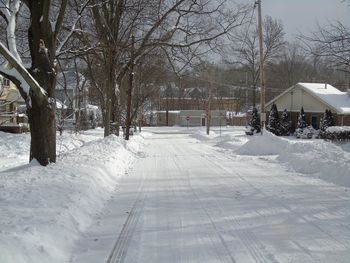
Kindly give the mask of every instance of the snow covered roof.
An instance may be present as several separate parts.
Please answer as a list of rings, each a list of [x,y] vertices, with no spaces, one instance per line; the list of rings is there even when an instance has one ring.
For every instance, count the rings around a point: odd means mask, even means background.
[[[306,83],[300,82],[286,90],[282,93],[270,101],[266,104],[265,109],[271,106],[271,104],[284,95],[292,90],[296,87],[299,87],[326,105],[331,109],[335,111],[339,114],[350,114],[350,95],[347,94],[347,92],[343,92],[339,90],[331,85],[326,83]]]
[[[343,114],[350,114],[350,96],[345,92],[343,92],[337,89],[331,85],[326,83],[300,83],[296,84],[298,85],[308,92],[314,96],[318,98],[323,102],[338,112],[336,113]]]

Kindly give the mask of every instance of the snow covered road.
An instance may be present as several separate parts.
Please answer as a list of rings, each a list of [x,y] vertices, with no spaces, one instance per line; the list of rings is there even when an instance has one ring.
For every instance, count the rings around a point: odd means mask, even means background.
[[[147,137],[146,155],[137,161],[129,176],[121,181],[115,196],[108,204],[106,209],[108,213],[101,216],[96,224],[77,245],[71,262],[140,262],[145,263],[168,262],[320,262],[350,262],[350,195],[346,188],[327,183],[321,180],[309,178],[290,172],[271,157],[229,155],[187,134],[166,132]]]

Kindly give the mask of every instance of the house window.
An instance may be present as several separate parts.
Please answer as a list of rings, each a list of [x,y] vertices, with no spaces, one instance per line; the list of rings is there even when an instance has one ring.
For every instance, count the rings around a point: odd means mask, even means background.
[[[9,80],[5,78],[3,80],[3,85],[6,86],[10,86],[10,80]]]

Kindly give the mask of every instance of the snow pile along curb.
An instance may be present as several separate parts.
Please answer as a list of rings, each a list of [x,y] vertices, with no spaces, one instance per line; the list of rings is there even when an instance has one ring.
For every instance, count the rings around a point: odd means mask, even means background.
[[[346,152],[340,147],[330,142],[319,140],[292,140],[279,137],[267,133],[262,136],[254,136],[246,143],[235,151],[238,155],[249,155],[253,156],[270,155],[277,155],[277,161],[284,163],[291,169],[299,173],[310,175],[341,186],[350,187],[350,154]]]
[[[100,211],[115,189],[119,179],[129,168],[134,159],[140,154],[144,139],[139,136],[134,136],[128,146],[120,139],[114,136],[109,137],[89,143],[68,153],[59,160],[57,164],[52,164],[44,168],[34,162],[30,164],[4,172],[0,175],[0,211],[1,215],[0,222],[0,263],[14,262],[18,263],[27,262],[66,262],[72,244],[86,229],[91,223],[94,216]]]

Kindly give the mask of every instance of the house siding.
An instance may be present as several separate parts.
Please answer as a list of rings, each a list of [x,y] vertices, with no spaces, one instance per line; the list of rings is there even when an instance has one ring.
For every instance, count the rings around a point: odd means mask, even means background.
[[[301,108],[302,107],[303,107],[305,112],[316,113],[322,113],[327,109],[329,109],[329,106],[321,102],[314,97],[298,87],[296,87],[281,97],[274,101],[279,111],[284,111],[282,110],[286,109],[290,112],[299,112]],[[271,107],[271,104],[269,104],[268,107]],[[267,109],[270,110],[270,108]]]
[[[350,126],[350,116],[344,116],[343,119],[343,125],[346,126]]]

